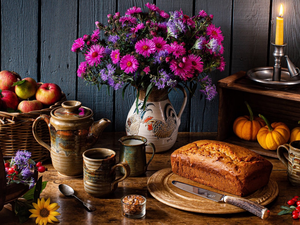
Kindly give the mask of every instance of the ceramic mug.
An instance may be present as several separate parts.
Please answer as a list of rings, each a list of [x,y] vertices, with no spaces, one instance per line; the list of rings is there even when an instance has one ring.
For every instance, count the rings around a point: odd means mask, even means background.
[[[147,143],[147,139],[144,137],[136,135],[132,135],[130,136],[124,136],[119,139],[120,144],[121,142],[120,153],[120,162],[127,162],[129,165],[131,171],[130,176],[138,176],[143,175],[146,171],[148,166],[152,160],[155,154],[155,146],[151,143]],[[150,148],[152,151],[152,155],[148,162],[146,162],[146,146],[150,146]],[[120,168],[120,172],[124,175],[126,171],[122,168]]]
[[[280,145],[277,149],[277,153],[278,157],[283,164],[287,167],[288,171],[288,178],[291,184],[295,186],[300,186],[300,141],[298,140],[299,141],[294,141],[289,144]],[[287,150],[287,156],[283,153]]]
[[[127,178],[130,174],[130,169],[127,163],[120,163],[116,164],[116,153],[112,150],[105,148],[91,148],[93,149],[86,150],[83,154],[83,161],[84,183],[84,188],[87,193],[95,197],[104,197],[114,192],[118,185],[118,183],[122,181]],[[123,168],[124,176],[120,177],[116,179],[116,170],[117,166]]]

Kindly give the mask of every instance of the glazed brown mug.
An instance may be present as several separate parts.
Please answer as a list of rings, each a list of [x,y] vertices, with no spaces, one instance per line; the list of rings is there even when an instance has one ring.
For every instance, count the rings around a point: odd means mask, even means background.
[[[300,141],[298,140],[299,141],[294,141],[289,144],[280,145],[277,149],[277,153],[278,157],[283,164],[287,167],[288,178],[290,182],[293,186],[300,186]],[[283,153],[287,152],[288,154],[286,155]]]
[[[105,148],[91,148],[93,149],[86,150],[83,154],[84,190],[89,194],[95,197],[104,197],[114,192],[118,185],[118,183],[122,181],[127,178],[130,174],[130,169],[127,163],[120,163],[116,164],[116,153],[112,150]],[[126,172],[122,177],[116,178],[116,167],[121,167]]]

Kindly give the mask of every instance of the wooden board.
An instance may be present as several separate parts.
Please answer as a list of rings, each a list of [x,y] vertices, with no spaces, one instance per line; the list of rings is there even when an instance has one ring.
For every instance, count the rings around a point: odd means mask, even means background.
[[[184,191],[174,186],[171,182],[175,180],[210,190],[214,191],[219,193],[228,195],[229,194],[200,184],[172,173],[171,168],[166,168],[158,171],[150,177],[147,183],[148,190],[154,198],[163,203],[169,206],[186,211],[198,213],[215,214],[227,214],[245,212],[245,210],[229,204],[225,203],[218,203]],[[274,180],[270,180],[269,184],[263,188],[260,189],[254,193],[246,197],[245,198],[265,206],[272,202],[275,199],[279,192],[278,185]]]
[[[230,137],[222,141],[226,142],[241,146],[246,148],[263,156],[271,157],[274,158],[278,158],[276,150],[266,150],[261,147],[258,142],[241,140],[241,139],[236,136],[230,136]]]

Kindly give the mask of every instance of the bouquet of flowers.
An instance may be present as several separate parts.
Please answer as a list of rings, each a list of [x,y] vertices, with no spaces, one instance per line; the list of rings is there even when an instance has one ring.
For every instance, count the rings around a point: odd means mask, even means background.
[[[213,16],[201,10],[198,15],[191,17],[184,15],[182,11],[174,11],[169,14],[160,9],[154,4],[147,3],[148,12],[142,12],[141,8],[137,7],[129,8],[123,17],[118,12],[114,15],[108,14],[108,25],[106,26],[97,21],[96,23],[97,29],[90,35],[85,35],[79,38],[73,43],[71,51],[84,53],[85,61],[81,62],[77,71],[77,75],[83,78],[88,82],[95,85],[99,88],[103,85],[107,85],[117,90],[123,88],[123,93],[128,85],[134,85],[138,90],[138,94],[140,89],[146,90],[145,100],[154,88],[161,89],[166,88],[170,89],[174,88],[178,85],[183,85],[193,94],[197,88],[197,84],[200,84],[200,91],[204,93],[210,101],[216,94],[216,89],[208,75],[212,71],[217,69],[223,72],[225,65],[223,56],[224,49],[222,43],[224,38],[220,28],[215,27],[212,23]],[[105,35],[105,39],[100,39],[101,32]]]
[[[47,169],[41,164],[43,163],[39,162],[35,163],[30,157],[31,157],[31,153],[27,151],[23,150],[18,150],[15,155],[10,161],[11,162],[4,162],[6,175],[7,183],[8,184],[16,183],[19,184],[19,183],[23,184],[28,185],[30,190],[33,186],[34,186],[36,181],[35,181],[33,176],[34,174],[34,170],[36,170],[41,173],[45,171]]]

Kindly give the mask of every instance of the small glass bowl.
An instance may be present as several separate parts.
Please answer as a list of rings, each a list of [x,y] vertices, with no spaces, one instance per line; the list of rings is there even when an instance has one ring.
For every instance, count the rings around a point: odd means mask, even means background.
[[[122,209],[122,214],[127,217],[136,219],[139,218],[143,218],[146,214],[146,198],[144,197],[145,196],[132,194],[133,195],[129,195],[125,196],[121,199]]]

